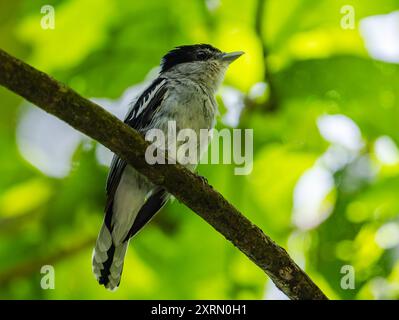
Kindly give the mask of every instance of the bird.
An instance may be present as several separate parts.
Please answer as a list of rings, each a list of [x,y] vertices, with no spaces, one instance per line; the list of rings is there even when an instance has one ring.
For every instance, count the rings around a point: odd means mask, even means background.
[[[215,126],[218,109],[215,95],[224,78],[226,71],[231,63],[241,56],[245,52],[239,51],[227,53],[220,50],[209,44],[194,44],[175,47],[164,56],[161,61],[159,74],[145,90],[133,101],[124,121],[128,125],[144,136],[150,130],[156,128],[166,133],[168,121],[174,121],[177,130],[188,128],[198,134],[201,129],[211,129]],[[112,291],[118,288],[120,284],[125,255],[129,244],[129,240],[139,232],[169,200],[170,195],[164,188],[154,185],[114,153],[106,183],[106,199],[104,219],[98,235],[92,257],[92,266],[93,272],[99,284]],[[189,164],[185,167],[192,171],[195,170],[196,165]],[[198,160],[202,154],[197,154]]]

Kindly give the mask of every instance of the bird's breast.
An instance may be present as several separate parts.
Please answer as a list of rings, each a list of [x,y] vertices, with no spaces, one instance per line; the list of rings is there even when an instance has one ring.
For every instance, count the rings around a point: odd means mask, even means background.
[[[162,109],[163,113],[161,121],[175,121],[177,129],[191,129],[198,133],[200,129],[210,129],[214,127],[217,110],[217,106],[214,97],[198,85],[190,83],[183,85],[177,85],[170,89],[167,97],[164,101],[165,105]],[[161,125],[164,127],[165,123]]]
[[[178,147],[185,143],[188,149],[193,148],[197,149],[196,157],[198,161],[211,139],[205,139],[204,131],[212,129],[215,124],[215,119],[217,112],[217,106],[214,97],[206,92],[202,87],[191,84],[178,85],[170,89],[167,96],[163,101],[163,105],[160,109],[154,122],[153,127],[160,129],[165,133],[166,141],[169,144],[171,130],[171,124],[173,124],[176,131],[176,143]],[[195,134],[195,138],[182,141],[182,137],[186,136],[187,130],[183,129],[188,129]]]

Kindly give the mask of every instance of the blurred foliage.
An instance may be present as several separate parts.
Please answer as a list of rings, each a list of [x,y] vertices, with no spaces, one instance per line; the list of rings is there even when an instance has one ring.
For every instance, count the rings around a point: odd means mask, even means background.
[[[0,47],[66,83],[86,97],[119,99],[128,87],[139,84],[152,75],[162,55],[176,45],[206,42],[225,50],[244,50],[247,54],[231,67],[219,97],[221,114],[217,128],[232,126],[222,119],[239,103],[244,104],[237,127],[254,129],[254,170],[249,176],[235,176],[233,165],[201,165],[198,170],[209,182],[250,219],[287,250],[329,296],[336,299],[399,299],[399,129],[399,65],[369,55],[367,35],[361,27],[367,17],[387,14],[399,10],[399,0],[293,0],[289,1],[265,0],[264,12],[257,12],[261,0],[236,1],[230,0],[184,1],[72,0],[0,1]],[[132,241],[127,255],[121,287],[113,294],[98,285],[91,273],[91,251],[102,220],[107,168],[100,159],[97,144],[82,137],[67,139],[68,132],[56,140],[55,128],[47,129],[48,115],[40,114],[34,119],[26,118],[32,108],[16,96],[0,87],[0,299],[256,299],[281,297],[262,271],[208,225],[178,201],[173,201]],[[50,156],[59,149],[72,147],[71,156],[64,159],[71,170],[56,177],[43,169],[44,163],[59,160]],[[42,290],[40,268],[45,264],[55,265],[55,290]],[[55,30],[41,29],[41,6],[50,4],[55,7]],[[351,4],[356,12],[354,29],[341,28],[341,7]],[[351,264],[355,271],[355,289],[343,290],[341,267]],[[48,159],[28,140],[36,135],[30,129],[41,128],[45,134],[42,144]],[[276,109],[271,111],[266,108],[270,88],[275,91]],[[20,139],[22,119],[28,119],[28,133]],[[233,104],[227,94],[236,96]]]

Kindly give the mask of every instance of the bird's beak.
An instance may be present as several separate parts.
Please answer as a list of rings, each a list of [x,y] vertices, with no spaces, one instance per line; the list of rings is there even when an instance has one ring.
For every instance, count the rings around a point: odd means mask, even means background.
[[[245,53],[242,51],[235,51],[237,52],[223,53],[221,56],[221,60],[225,62],[231,63],[237,59]]]

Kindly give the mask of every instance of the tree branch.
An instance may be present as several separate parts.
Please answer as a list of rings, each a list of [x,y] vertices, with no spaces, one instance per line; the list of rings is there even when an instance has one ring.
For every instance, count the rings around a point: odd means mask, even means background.
[[[323,293],[289,256],[285,250],[276,244],[257,227],[253,224],[207,183],[197,175],[187,170],[182,165],[149,165],[145,159],[145,151],[148,144],[139,133],[131,128],[96,104],[82,97],[74,91],[46,74],[11,56],[0,49],[0,84],[66,122],[76,129],[96,140],[117,154],[152,182],[163,187],[194,211],[223,235],[245,254],[269,276],[278,288],[284,292],[290,299],[328,299]]]

